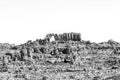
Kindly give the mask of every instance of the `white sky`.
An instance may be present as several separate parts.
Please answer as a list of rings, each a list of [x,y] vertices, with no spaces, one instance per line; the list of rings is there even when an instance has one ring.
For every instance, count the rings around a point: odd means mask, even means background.
[[[44,38],[47,33],[55,33],[74,32],[80,32],[83,40],[89,40],[95,42],[101,42],[106,41],[110,39],[120,42],[120,1],[114,0],[0,0],[0,43],[4,43],[19,44],[24,43],[28,40],[35,40],[40,38]]]

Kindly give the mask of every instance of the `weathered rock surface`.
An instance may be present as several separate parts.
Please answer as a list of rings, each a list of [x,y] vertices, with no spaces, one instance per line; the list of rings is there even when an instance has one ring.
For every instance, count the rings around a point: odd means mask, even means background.
[[[45,39],[38,39],[35,41],[28,40],[30,41],[20,45],[2,44],[0,44],[0,80],[120,80],[120,43],[110,40],[108,42],[104,42],[98,43],[87,41],[81,40],[81,36],[80,33],[75,33],[71,32],[73,33],[54,34],[50,34],[46,35]],[[52,35],[55,39],[55,41],[50,41]]]

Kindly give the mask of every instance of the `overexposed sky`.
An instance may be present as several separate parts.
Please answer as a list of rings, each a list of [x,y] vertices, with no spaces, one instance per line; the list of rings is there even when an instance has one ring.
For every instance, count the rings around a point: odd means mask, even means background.
[[[55,33],[74,32],[80,32],[83,40],[89,40],[95,42],[99,42],[106,41],[110,39],[120,42],[120,1],[114,0],[0,0],[0,43],[4,43],[19,44],[24,43],[28,40],[35,40],[40,38],[44,38],[47,33]]]

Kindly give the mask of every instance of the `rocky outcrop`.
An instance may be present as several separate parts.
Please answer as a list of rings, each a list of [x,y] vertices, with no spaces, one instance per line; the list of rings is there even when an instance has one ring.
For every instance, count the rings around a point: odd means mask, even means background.
[[[75,33],[71,32],[73,33],[53,34],[49,34],[43,39],[37,39],[33,41],[30,40],[23,44],[18,45],[2,44],[1,43],[0,50],[0,55],[1,53],[0,60],[0,80],[11,80],[18,79],[18,78],[22,80],[111,80],[109,79],[115,80],[119,80],[119,77],[118,78],[117,75],[119,76],[120,65],[120,43],[116,42],[117,41],[110,40],[106,42],[97,43],[88,41],[81,40],[81,36],[80,33]],[[54,37],[56,41],[53,41],[49,40],[53,37]],[[110,76],[113,75],[114,73],[114,76]],[[2,77],[5,76],[4,78]]]
[[[53,35],[53,38],[54,36],[55,41],[80,41],[81,39],[81,34],[80,33],[76,33],[70,32],[72,33],[68,33],[58,34],[47,34],[45,38],[46,39],[49,41]]]

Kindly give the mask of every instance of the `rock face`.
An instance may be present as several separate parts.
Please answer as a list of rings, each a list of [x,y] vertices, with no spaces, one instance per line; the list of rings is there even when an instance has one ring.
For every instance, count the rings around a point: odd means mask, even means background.
[[[120,80],[120,43],[110,40],[107,42],[95,43],[88,41],[81,40],[81,34],[79,33],[75,33],[71,32],[73,33],[53,34],[47,34],[45,38],[43,39],[37,39],[36,41],[32,41],[30,40],[23,44],[19,45],[4,44],[0,44],[0,80]],[[50,41],[52,35],[55,39],[55,41]]]

